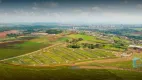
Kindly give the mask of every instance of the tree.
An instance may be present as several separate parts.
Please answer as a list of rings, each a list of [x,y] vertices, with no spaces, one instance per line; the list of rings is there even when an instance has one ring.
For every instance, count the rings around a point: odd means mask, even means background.
[[[8,37],[15,37],[15,38],[19,35],[15,34],[14,34],[10,33],[12,34],[7,34]]]
[[[95,48],[93,44],[89,44],[88,47],[90,49],[94,49]]]
[[[100,44],[96,44],[95,47],[97,48],[101,48],[105,45]]]
[[[78,38],[78,41],[82,41],[84,39],[82,38]]]
[[[67,47],[72,48],[80,48],[80,45],[76,44],[70,44],[72,45],[68,45]]]

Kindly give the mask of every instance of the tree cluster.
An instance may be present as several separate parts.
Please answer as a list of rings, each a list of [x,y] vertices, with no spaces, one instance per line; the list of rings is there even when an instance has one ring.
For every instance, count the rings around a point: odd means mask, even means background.
[[[64,32],[61,30],[54,29],[50,29],[46,31],[46,33],[51,34],[58,34]]]
[[[92,44],[86,43],[82,43],[83,48],[90,48],[88,49],[100,48],[104,47],[106,45],[100,44]]]
[[[76,43],[83,40],[82,38],[74,39],[74,38],[70,40],[67,39],[66,42],[71,43]]]

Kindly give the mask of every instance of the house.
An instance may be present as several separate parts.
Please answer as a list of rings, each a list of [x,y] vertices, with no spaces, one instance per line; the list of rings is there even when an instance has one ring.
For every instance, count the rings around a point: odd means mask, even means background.
[[[31,33],[32,36],[44,36],[49,34],[47,33],[42,33],[34,32],[36,33]]]

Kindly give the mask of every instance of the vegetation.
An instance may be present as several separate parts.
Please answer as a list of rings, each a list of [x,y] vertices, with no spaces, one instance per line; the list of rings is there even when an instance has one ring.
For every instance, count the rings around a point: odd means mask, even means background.
[[[24,54],[37,50],[42,48],[46,46],[42,43],[30,42],[32,41],[28,41],[26,42],[17,42],[9,44],[1,44],[0,48],[0,52],[1,54],[0,59],[3,59],[12,57]]]
[[[15,34],[7,34],[7,37],[15,37],[15,38],[19,35]]]
[[[113,30],[101,31],[103,32],[111,34],[121,35],[122,36],[126,36],[130,38],[135,39],[141,40],[142,39],[142,35],[141,37],[142,34],[137,34],[135,34],[140,32],[141,33],[141,28],[139,31],[138,29],[140,28],[127,28],[125,29],[117,29]]]
[[[54,29],[50,29],[46,31],[46,33],[51,34],[58,34],[64,32],[61,30]]]
[[[79,69],[76,67],[63,67],[49,68],[45,68],[43,67],[39,68],[27,67],[13,66],[2,64],[0,64],[0,73],[1,71],[0,75],[0,79],[3,80],[20,80],[18,79],[23,80],[43,80],[47,79],[48,80],[48,79],[53,80],[85,80],[83,79],[92,80],[106,80],[106,79],[110,80],[114,80],[116,79],[121,80],[125,79],[134,80],[134,79],[141,80],[141,76],[142,74],[137,72],[135,72],[132,74],[127,74],[130,72],[124,71],[125,72],[114,70],[91,70]],[[130,77],[125,77],[128,76]],[[135,76],[137,77],[132,77]],[[132,75],[134,76],[131,76]]]
[[[122,37],[113,35],[101,34],[97,33],[96,35],[92,35],[84,32],[64,32],[61,30],[51,29],[47,29],[49,30],[44,30],[43,32],[45,31],[50,34],[57,34],[55,35],[38,36],[31,38],[33,37],[22,37],[11,42],[6,42],[0,43],[0,53],[1,53],[0,57],[1,61],[0,66],[0,79],[3,80],[17,80],[21,79],[26,80],[24,79],[31,80],[47,79],[52,80],[116,80],[124,80],[122,79],[136,80],[134,79],[141,80],[141,76],[142,74],[137,72],[123,71],[116,70],[100,69],[88,69],[90,68],[82,69],[79,67],[84,66],[108,66],[115,67],[132,69],[131,66],[131,61],[125,61],[119,62],[121,61],[115,62],[105,63],[105,60],[110,59],[114,59],[114,60],[120,57],[120,53],[122,53],[126,51],[131,41]],[[34,28],[30,28],[25,30],[23,30],[29,34],[32,32],[38,31],[40,31]],[[96,63],[86,63],[90,61],[95,61],[98,60],[104,60],[104,63],[94,62]],[[11,34],[7,36],[13,37],[16,37],[16,35]],[[78,64],[80,63],[85,63],[84,65]],[[126,76],[130,76],[131,77],[126,77]],[[59,66],[61,67],[56,67]]]
[[[64,64],[73,64],[71,63],[87,60],[94,59],[109,58],[115,57],[114,53],[113,53],[110,51],[108,51],[100,49],[90,50],[92,49],[82,49],[84,50],[78,49],[66,48],[63,46],[56,45],[56,47],[54,46],[55,47],[51,47],[48,49],[42,50],[38,52],[36,52],[32,54],[22,56],[11,59],[5,60],[4,62],[6,63],[18,65],[20,64],[21,65],[33,65],[31,66],[38,65],[49,65]]]

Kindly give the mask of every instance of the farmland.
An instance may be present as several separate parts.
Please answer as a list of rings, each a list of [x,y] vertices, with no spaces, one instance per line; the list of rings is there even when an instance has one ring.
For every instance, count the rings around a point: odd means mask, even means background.
[[[120,55],[121,52],[124,51],[123,47],[121,48],[113,47],[115,46],[114,43],[112,43],[106,40],[103,40],[99,38],[96,37],[98,36],[93,36],[85,34],[75,33],[71,34],[65,33],[60,33],[62,34],[53,35],[49,35],[41,37],[39,37],[23,42],[7,44],[6,43],[4,47],[3,44],[0,51],[4,54],[1,54],[1,59],[5,59],[3,60],[1,60],[5,63],[16,65],[38,66],[48,66],[52,65],[69,64],[73,64],[77,62],[87,61],[92,60],[104,59],[113,58],[117,58],[116,54]],[[118,41],[121,39],[113,35],[111,39]],[[77,45],[81,47],[79,48],[73,48],[67,47],[71,45]],[[124,39],[122,39],[120,40],[124,42],[123,43],[127,44],[129,43],[128,40]],[[80,39],[80,41],[77,41],[77,39]],[[65,42],[68,40],[70,42]],[[12,55],[7,55],[10,54]],[[74,41],[76,42],[73,42]]]
[[[38,37],[26,40],[23,38],[20,40],[15,40],[11,42],[4,42],[0,43],[0,52],[1,54],[0,59],[3,59],[12,57],[17,56],[28,53],[32,52],[36,50],[43,49],[41,48],[47,47],[53,44],[52,43],[52,42],[57,43],[54,41],[50,41],[50,39],[49,38],[53,36],[45,36],[47,37],[43,36],[45,37]]]
[[[61,33],[54,35],[50,34],[45,36],[42,36],[27,40],[22,40],[18,42],[7,43],[1,44],[0,49],[1,56],[0,65],[1,69],[0,70],[3,73],[0,73],[1,77],[1,79],[7,80],[12,79],[17,79],[21,78],[26,79],[32,79],[36,80],[41,79],[52,79],[50,80],[58,79],[78,80],[87,79],[93,80],[95,79],[99,80],[106,79],[112,80],[117,79],[128,79],[132,80],[136,77],[126,77],[123,75],[129,76],[134,74],[127,74],[130,72],[134,72],[137,77],[137,79],[141,79],[139,71],[132,68],[131,61],[132,57],[133,56],[137,56],[138,54],[136,53],[131,56],[131,57],[121,58],[121,54],[126,51],[127,46],[132,42],[127,39],[125,39],[118,36],[106,36],[102,37],[94,36],[86,34],[74,33],[68,34],[70,33]],[[70,45],[76,46],[80,46],[78,47],[70,47]],[[123,68],[125,70],[126,68],[126,71],[122,72]],[[94,77],[96,76],[101,76],[98,78]],[[15,76],[18,74],[20,76]],[[8,75],[8,77],[5,76]],[[54,77],[57,76],[59,77]],[[103,76],[105,77],[100,77]]]
[[[11,59],[4,61],[7,63],[17,64],[32,65],[40,65],[59,64],[72,63],[82,61],[94,59],[108,58],[115,57],[112,52],[99,49],[92,50],[86,49],[83,50],[79,49],[73,49],[62,47],[58,45],[59,46],[57,46],[53,48],[48,48],[47,50],[43,50],[43,51],[31,54],[16,58]]]

